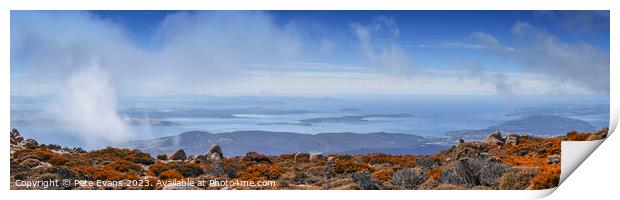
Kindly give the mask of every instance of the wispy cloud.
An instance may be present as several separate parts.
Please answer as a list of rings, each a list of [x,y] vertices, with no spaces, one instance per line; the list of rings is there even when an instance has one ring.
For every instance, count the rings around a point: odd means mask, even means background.
[[[468,36],[464,39],[460,40],[439,42],[438,43],[420,44],[404,44],[403,47],[416,48],[435,48],[458,49],[464,49],[485,50],[489,50],[516,51],[515,47],[505,47],[493,36],[483,32],[474,32]]]
[[[351,23],[350,26],[355,36],[359,39],[361,48],[364,54],[371,63],[373,65],[391,75],[404,76],[411,76],[412,70],[411,59],[397,40],[400,34],[400,31],[393,19],[384,16],[380,16],[374,20],[371,24]]]
[[[513,61],[517,62],[522,69],[529,72],[545,74],[562,82],[573,82],[577,85],[582,85],[595,92],[609,94],[609,53],[602,50],[586,42],[576,42],[570,43],[562,41],[557,37],[545,31],[535,27],[525,22],[518,22],[512,27],[511,32],[514,39],[517,51],[510,51],[494,37],[489,34],[481,32],[474,33],[473,35],[477,35],[478,40],[481,45],[492,46],[494,51]]]

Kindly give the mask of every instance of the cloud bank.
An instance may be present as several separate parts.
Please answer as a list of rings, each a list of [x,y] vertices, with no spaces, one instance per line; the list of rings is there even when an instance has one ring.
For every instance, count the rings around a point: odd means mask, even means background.
[[[500,55],[518,63],[521,68],[525,71],[537,74],[545,74],[559,82],[570,83],[583,86],[588,89],[596,93],[605,94],[609,94],[609,86],[610,82],[609,75],[610,59],[608,53],[586,42],[579,42],[569,43],[561,41],[559,38],[545,31],[535,27],[525,22],[518,22],[512,27],[511,32],[515,42],[514,49],[501,44],[494,36],[483,32],[477,32],[472,34],[479,44],[492,49]]]
[[[213,12],[181,12],[167,15],[161,24],[156,28],[157,32],[153,38],[146,38],[157,47],[150,49],[142,48],[131,39],[127,30],[117,24],[85,12],[58,12],[54,11],[40,12],[13,12],[11,20],[11,53],[26,52],[27,57],[22,65],[22,70],[46,79],[64,80],[72,73],[88,67],[95,63],[104,71],[110,74],[111,81],[121,93],[135,94],[150,91],[169,91],[175,88],[199,88],[203,85],[234,81],[238,76],[238,69],[251,64],[282,64],[297,60],[301,55],[302,42],[293,25],[277,25],[270,15],[260,12],[235,12],[231,11]],[[196,93],[200,91],[190,91]]]
[[[118,115],[116,102],[117,94],[130,95],[166,94],[176,90],[176,94],[187,92],[198,94],[208,94],[201,89],[206,85],[224,85],[242,79],[239,69],[251,64],[273,63],[288,63],[295,60],[301,55],[302,41],[296,32],[294,24],[277,25],[272,17],[262,12],[181,12],[167,15],[156,30],[155,36],[150,38],[155,47],[150,49],[143,48],[131,38],[129,32],[121,26],[87,12],[73,11],[17,11],[11,13],[11,55],[24,55],[24,58],[15,58],[12,70],[31,76],[30,79],[43,81],[54,86],[51,95],[58,96],[46,110],[47,114],[58,121],[60,126],[64,127],[81,138],[90,145],[99,145],[124,141],[136,136]]]

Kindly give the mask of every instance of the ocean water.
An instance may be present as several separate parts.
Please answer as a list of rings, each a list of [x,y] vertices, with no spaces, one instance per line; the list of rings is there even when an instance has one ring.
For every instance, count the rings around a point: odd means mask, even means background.
[[[520,108],[553,106],[568,104],[591,105],[609,105],[609,97],[522,97],[510,99],[494,96],[396,96],[362,97],[254,97],[167,96],[163,97],[122,97],[119,102],[119,115],[124,118],[131,118],[168,121],[174,124],[164,126],[138,125],[129,126],[138,139],[148,139],[179,134],[188,131],[204,131],[214,133],[253,130],[305,133],[311,134],[341,132],[368,133],[380,132],[401,133],[432,137],[443,137],[448,131],[475,129],[481,129],[500,124],[518,117],[509,114]],[[36,113],[52,103],[54,98],[25,99],[12,97],[11,108],[11,126],[19,129],[24,136],[34,138],[44,143],[53,143],[70,146],[84,146],[84,141],[77,134],[55,123],[39,119],[46,117],[45,113],[29,116],[28,112]],[[607,126],[609,119],[609,113],[598,113],[589,115],[574,116],[573,118],[583,120],[598,128]],[[345,119],[346,116],[365,116],[361,118]],[[303,121],[313,119],[319,122],[309,123]]]

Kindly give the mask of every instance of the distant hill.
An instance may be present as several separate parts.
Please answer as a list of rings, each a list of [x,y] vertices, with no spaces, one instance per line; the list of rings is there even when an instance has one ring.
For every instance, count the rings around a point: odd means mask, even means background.
[[[224,152],[229,156],[243,155],[248,152],[255,151],[265,154],[275,155],[298,152],[299,151],[329,153],[361,153],[376,152],[400,154],[423,154],[434,153],[440,150],[448,148],[445,138],[431,138],[414,135],[391,133],[373,133],[367,134],[345,133],[335,133],[305,134],[285,132],[250,131],[241,131],[216,134],[198,131],[193,131],[174,136],[164,137],[151,140],[134,141],[120,146],[122,147],[138,149],[155,155],[173,152],[182,147],[189,155],[204,154],[211,145],[219,144]]]
[[[591,132],[596,130],[596,128],[582,120],[559,116],[553,115],[531,115],[508,121],[502,124],[479,130],[465,130],[448,132],[447,135],[454,140],[461,138],[468,140],[480,140],[485,138],[488,134],[497,130],[502,132],[519,134],[522,135],[529,135],[546,136],[544,137],[563,135],[570,131],[587,132]]]

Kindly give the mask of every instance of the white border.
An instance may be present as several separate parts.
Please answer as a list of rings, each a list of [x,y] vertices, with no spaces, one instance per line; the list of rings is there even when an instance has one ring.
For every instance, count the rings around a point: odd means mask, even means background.
[[[21,0],[17,1],[1,1],[2,7],[0,18],[0,26],[2,30],[0,53],[1,70],[0,77],[2,97],[0,97],[0,130],[9,130],[10,87],[9,24],[10,10],[134,10],[213,10],[217,9],[234,10],[335,10],[343,9],[348,10],[466,10],[611,10],[612,22],[620,21],[615,13],[618,9],[618,4],[611,0],[561,0],[555,1],[533,0],[437,0],[423,1],[419,0],[399,1],[364,0],[229,0],[220,2],[205,0],[179,0],[175,1],[157,0],[112,1],[106,0],[58,0],[54,1],[36,0]],[[325,197],[332,199],[347,199],[356,198],[381,199],[414,198],[428,199],[447,198],[462,198],[467,197],[487,199],[500,197],[504,199],[542,197],[554,190],[545,191],[382,191],[240,191],[197,191],[193,192],[181,191],[72,191],[9,191],[9,198],[21,198],[23,194],[36,198],[85,198],[106,199],[110,198],[121,199],[141,199],[154,197],[176,199],[201,197],[214,198],[251,198],[264,197],[283,199],[313,199]],[[610,130],[614,130],[617,125],[620,99],[618,95],[618,75],[617,56],[611,56],[611,115]],[[5,172],[0,173],[1,180],[0,184],[4,193],[9,189],[8,148],[4,148],[0,154],[0,166],[4,167]],[[617,38],[611,37],[611,55],[617,55]],[[618,35],[618,25],[611,23],[611,35]],[[604,182],[600,185],[616,185],[615,182]],[[570,177],[566,183],[577,184]],[[617,142],[606,146],[620,146]],[[5,147],[9,146],[5,136]],[[580,193],[579,191],[565,191],[569,192]]]

